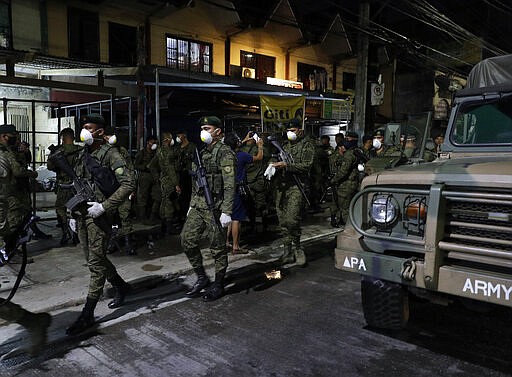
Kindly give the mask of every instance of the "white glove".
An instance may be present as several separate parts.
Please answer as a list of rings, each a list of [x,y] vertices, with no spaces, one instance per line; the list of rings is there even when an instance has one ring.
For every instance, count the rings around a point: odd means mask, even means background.
[[[91,206],[86,210],[88,211],[88,215],[92,217],[92,218],[96,218],[102,215],[105,211],[105,210],[102,204],[97,202],[87,202],[88,206],[89,204]]]
[[[68,223],[69,227],[72,231],[72,232],[77,233],[76,219],[71,218]]]
[[[230,215],[223,213],[222,213],[219,219],[222,227],[226,227],[232,222],[231,217]]]
[[[361,163],[357,166],[359,172],[364,172],[365,168],[365,165]]]
[[[270,163],[264,173],[264,175],[269,181],[272,178],[276,171],[275,167],[273,167]]]

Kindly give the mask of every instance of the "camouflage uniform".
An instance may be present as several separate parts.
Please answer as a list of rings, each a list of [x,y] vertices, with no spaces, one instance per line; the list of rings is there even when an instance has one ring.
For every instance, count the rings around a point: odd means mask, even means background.
[[[55,190],[56,194],[55,208],[58,222],[63,230],[63,239],[61,240],[61,244],[67,243],[67,238],[71,238],[68,229],[68,222],[67,209],[65,205],[69,199],[73,196],[72,190],[63,188],[59,185],[64,184],[69,184],[72,182],[70,178],[56,167],[52,159],[48,159],[47,164],[48,169],[56,172],[56,186]],[[80,148],[80,146],[75,144],[63,144],[58,147],[57,151],[62,151],[70,166],[74,166],[78,154],[77,152]]]
[[[337,191],[337,185],[332,182],[332,178],[334,178],[335,174],[341,165],[343,159],[343,155],[338,152],[338,149],[336,149],[329,158],[329,168],[330,172],[329,177],[329,183],[331,186],[332,197],[332,201],[330,207],[331,225],[336,227],[336,218],[339,217],[339,213],[340,209],[338,196]]]
[[[149,151],[146,147],[137,153],[135,157],[134,166],[138,173],[137,188],[137,217],[141,220],[145,219],[147,215],[147,209],[151,204],[150,217],[155,219],[159,213],[161,196],[158,181],[158,177],[155,177],[151,172],[148,165],[156,154],[156,151]]]
[[[274,190],[276,209],[284,245],[284,253],[282,258],[284,262],[301,259],[305,259],[303,251],[300,246],[301,226],[300,228],[301,212],[304,202],[302,195],[298,187],[294,182],[291,174],[294,173],[304,182],[310,171],[313,162],[314,154],[314,146],[311,142],[301,139],[294,143],[288,143],[284,144],[283,149],[292,156],[293,163],[286,166],[286,168],[277,170],[275,175],[274,186]]]
[[[178,209],[177,201],[172,199],[171,195],[179,184],[179,179],[177,171],[179,160],[179,151],[178,147],[162,145],[157,151],[154,157],[148,165],[154,176],[159,176],[159,178],[161,193],[160,216],[162,220],[166,220],[168,224],[166,225],[170,226],[169,222],[177,215]]]
[[[225,272],[228,264],[227,251],[225,247],[225,235],[218,227],[213,225],[212,213],[208,208],[204,194],[196,188],[191,198],[190,209],[181,233],[181,240],[182,246],[194,270],[199,270],[203,268],[202,254],[199,248],[199,242],[204,231],[208,231],[210,242],[210,250],[215,261],[215,273]],[[201,150],[201,159],[206,172],[209,186],[216,204],[215,218],[219,217],[222,212],[231,216],[235,189],[235,154],[228,146],[220,142],[216,143]]]
[[[27,193],[19,193],[17,182],[17,177],[32,177],[35,173],[27,171],[16,161],[16,157],[13,151],[2,143],[0,146],[0,248],[5,249],[6,239],[16,235],[15,232],[21,224],[24,218],[27,214],[26,206],[23,202]],[[33,354],[39,353],[46,342],[46,331],[50,324],[51,318],[48,313],[34,314],[24,309],[20,306],[10,301],[6,302],[0,298],[0,319],[10,322],[15,322],[26,328],[29,332],[32,343],[30,353]]]
[[[99,221],[88,216],[86,208],[83,208],[78,214],[77,223],[77,227],[90,272],[90,280],[88,298],[95,300],[99,299],[103,291],[105,280],[111,281],[117,274],[116,269],[106,256],[106,244],[109,230],[99,226]],[[102,204],[105,210],[105,214],[99,218],[105,218],[126,201],[135,188],[134,175],[132,170],[128,168],[128,163],[117,149],[107,144],[103,144],[100,148],[90,153],[92,158],[96,159],[102,166],[108,167],[113,171],[120,186],[109,198],[105,198],[102,192],[96,187],[95,191],[97,202]],[[92,178],[85,166],[85,149],[79,153],[75,167],[75,171],[78,176],[86,179],[92,182]],[[109,228],[112,222],[107,221]]]
[[[131,217],[131,210],[132,202],[128,197],[117,209],[119,216],[121,224],[120,230],[118,234],[119,237],[128,235],[133,232],[133,223]],[[134,169],[133,164],[131,158],[127,149],[121,146],[115,146],[118,150],[121,155],[126,162],[126,167],[134,174]]]
[[[358,165],[360,162],[355,153],[355,148],[351,148],[344,153],[340,166],[338,167],[332,180],[333,184],[337,186],[337,193],[341,215],[340,220],[342,225],[348,221],[349,204],[351,200],[357,192],[359,187],[359,178]]]
[[[315,146],[315,151],[311,171],[310,191],[311,193],[310,197],[311,205],[314,209],[319,207],[325,188],[325,183],[329,174],[329,159],[334,150],[330,145],[326,146],[322,145]]]
[[[257,213],[261,213],[264,229],[266,226],[266,222],[265,218],[268,213],[269,200],[268,195],[268,186],[265,181],[264,172],[268,164],[270,153],[267,148],[264,147],[264,155],[262,161],[253,161],[253,163],[246,165],[247,181],[250,191],[251,199],[250,208],[247,208],[252,227],[255,225],[255,218]],[[254,156],[258,155],[258,146],[254,143],[244,143],[240,150]]]
[[[181,189],[181,193],[179,199],[180,206],[181,212],[181,217],[185,218],[189,207],[192,193],[192,178],[190,174],[190,170],[192,169],[192,164],[196,147],[195,143],[189,142],[186,146],[180,145],[179,170],[179,184]]]

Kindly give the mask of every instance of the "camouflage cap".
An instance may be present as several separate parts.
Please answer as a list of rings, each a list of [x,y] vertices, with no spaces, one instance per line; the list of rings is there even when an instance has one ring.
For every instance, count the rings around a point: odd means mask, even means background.
[[[378,129],[374,131],[373,137],[384,137],[385,135],[385,131],[382,129]]]
[[[91,114],[85,115],[80,118],[80,125],[82,126],[89,123],[94,124],[100,125],[101,126],[105,126],[105,121],[104,117],[100,114],[93,114],[95,113]]]
[[[220,119],[218,117],[214,116],[205,116],[201,118],[200,118],[198,123],[200,127],[201,126],[208,126],[221,127],[222,123]]]
[[[3,124],[5,125],[0,125],[0,134],[13,134],[17,132],[15,126],[11,124]]]
[[[349,137],[352,138],[358,139],[359,137],[359,135],[355,132],[351,131],[347,131],[345,135],[345,138]]]

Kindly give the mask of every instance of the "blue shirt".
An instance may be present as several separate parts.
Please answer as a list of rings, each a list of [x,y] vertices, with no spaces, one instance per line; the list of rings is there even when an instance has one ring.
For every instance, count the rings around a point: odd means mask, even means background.
[[[236,181],[236,183],[240,183],[242,181],[246,180],[246,165],[253,162],[253,156],[247,153],[242,151],[238,151],[236,154],[237,160]]]

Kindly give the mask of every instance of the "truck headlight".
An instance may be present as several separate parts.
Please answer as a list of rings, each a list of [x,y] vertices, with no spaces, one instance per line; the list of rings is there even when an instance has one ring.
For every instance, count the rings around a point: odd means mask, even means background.
[[[400,211],[398,203],[396,199],[391,195],[377,195],[373,197],[371,202],[370,217],[375,224],[379,227],[387,227],[394,223],[397,219]]]

